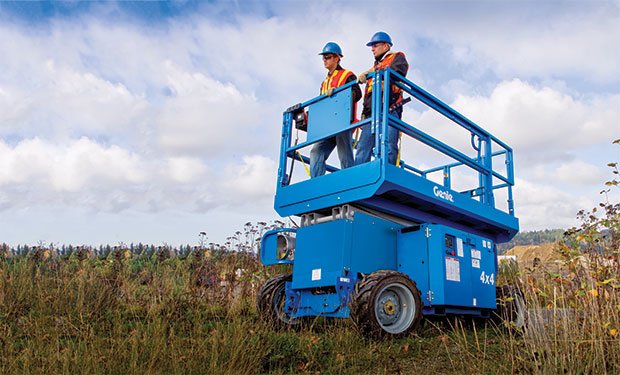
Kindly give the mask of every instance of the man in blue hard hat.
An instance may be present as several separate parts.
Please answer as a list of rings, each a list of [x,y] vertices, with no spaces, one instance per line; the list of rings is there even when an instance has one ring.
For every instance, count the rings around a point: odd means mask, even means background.
[[[314,144],[310,154],[310,174],[312,178],[319,176],[324,175],[326,170],[326,161],[329,157],[332,151],[337,147],[339,157],[342,169],[347,168],[353,165],[354,161],[352,146],[351,132],[347,131],[339,134],[334,137],[322,140]],[[354,73],[341,67],[340,61],[343,56],[342,51],[339,45],[333,42],[328,42],[319,54],[322,56],[324,66],[328,71],[327,75],[320,88],[320,94],[330,96],[332,95],[335,89],[357,79]],[[355,121],[356,111],[356,103],[362,96],[360,86],[356,84],[352,86],[352,104],[351,122]]]
[[[405,56],[402,52],[392,52],[391,48],[393,44],[391,37],[386,33],[381,31],[374,34],[371,39],[366,45],[370,47],[374,57],[374,66],[370,69],[359,76],[358,83],[366,83],[363,104],[362,119],[370,117],[372,113],[372,93],[373,79],[366,76],[368,74],[383,69],[390,68],[405,77],[407,73],[409,66]],[[368,124],[361,127],[362,130],[358,144],[355,160],[355,165],[361,164],[370,161],[374,144],[375,138],[371,131],[371,125]],[[392,127],[388,127],[387,144],[388,163],[397,164],[398,152],[399,131]],[[393,85],[390,90],[389,104],[390,108],[389,114],[400,119],[402,115],[402,106],[394,105],[402,101],[402,90]]]

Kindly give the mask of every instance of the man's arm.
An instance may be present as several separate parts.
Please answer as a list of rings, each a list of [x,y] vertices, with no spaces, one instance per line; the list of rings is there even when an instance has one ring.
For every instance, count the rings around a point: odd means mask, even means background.
[[[404,77],[406,77],[408,71],[409,65],[404,54],[402,53],[397,53],[392,62],[390,67],[395,71],[400,74]]]
[[[354,84],[352,87],[352,91],[353,103],[355,103],[361,99],[362,95],[361,90],[359,86],[359,84]],[[346,83],[347,83],[358,80],[355,74],[350,74],[347,78],[345,82]]]

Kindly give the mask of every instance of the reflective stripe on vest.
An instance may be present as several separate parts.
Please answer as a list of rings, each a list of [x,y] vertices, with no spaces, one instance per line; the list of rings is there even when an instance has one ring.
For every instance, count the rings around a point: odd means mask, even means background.
[[[329,88],[336,88],[340,87],[345,84],[346,80],[349,76],[353,74],[350,70],[335,70],[332,74],[327,76],[323,82],[321,86],[320,94],[326,94]]]
[[[376,71],[390,67],[394,59],[398,54],[402,54],[402,52],[398,52],[394,53],[389,51],[388,53],[379,63],[374,66],[374,71]],[[368,78],[365,91],[365,96],[370,95],[372,91],[373,81],[373,77]],[[394,85],[393,84],[391,89],[392,93],[403,94],[401,89]],[[402,95],[401,96],[397,101],[399,101],[402,99]]]

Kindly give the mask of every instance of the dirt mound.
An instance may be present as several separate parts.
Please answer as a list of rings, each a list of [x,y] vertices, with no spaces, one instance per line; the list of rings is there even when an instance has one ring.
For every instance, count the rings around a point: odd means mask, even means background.
[[[560,259],[560,256],[556,252],[557,243],[545,243],[547,244],[533,245],[516,246],[506,252],[505,255],[516,255],[518,264],[524,266],[530,266],[538,264],[548,264]]]

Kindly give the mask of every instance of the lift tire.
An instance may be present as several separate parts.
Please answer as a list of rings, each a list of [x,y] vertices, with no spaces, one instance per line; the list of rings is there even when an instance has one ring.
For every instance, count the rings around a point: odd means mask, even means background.
[[[524,329],[526,322],[527,312],[524,295],[517,286],[507,284],[507,285],[498,286],[496,290],[497,306],[496,310],[492,314],[492,320],[499,325],[513,330],[521,331]]]
[[[286,282],[292,281],[292,274],[282,274],[269,279],[260,289],[257,296],[257,307],[260,315],[264,320],[278,328],[295,328],[301,325],[301,320],[296,318],[291,318],[284,310],[286,294],[285,290]]]
[[[351,297],[349,306],[351,318],[359,332],[365,336],[376,338],[400,337],[405,336],[418,328],[422,319],[422,305],[421,294],[416,285],[409,277],[399,272],[388,270],[379,270],[364,277],[356,285]]]

